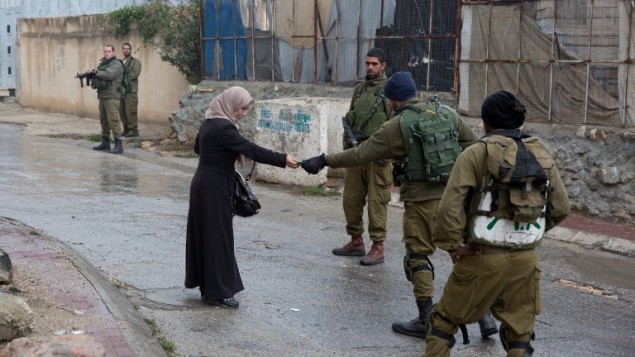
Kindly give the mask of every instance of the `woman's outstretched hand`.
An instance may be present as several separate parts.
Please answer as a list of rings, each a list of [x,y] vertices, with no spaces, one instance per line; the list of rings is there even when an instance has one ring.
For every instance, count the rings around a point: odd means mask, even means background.
[[[287,155],[286,158],[286,165],[289,167],[294,168],[294,169],[299,167],[300,166],[300,162],[294,157],[290,155]]]

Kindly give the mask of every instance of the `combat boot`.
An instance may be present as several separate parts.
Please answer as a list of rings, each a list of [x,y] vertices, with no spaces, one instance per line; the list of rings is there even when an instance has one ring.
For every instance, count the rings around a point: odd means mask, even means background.
[[[374,265],[379,264],[384,262],[384,248],[383,241],[379,242],[373,242],[371,248],[367,254],[360,260],[360,265]]]
[[[334,255],[347,256],[362,256],[366,255],[364,243],[362,235],[355,235],[357,236],[352,236],[351,241],[342,247],[333,249],[332,252]]]
[[[485,339],[494,334],[498,333],[498,329],[495,321],[490,311],[487,311],[484,317],[478,321],[482,338]]]
[[[110,151],[111,149],[109,137],[102,137],[102,141],[101,144],[93,147],[93,150],[102,151]]]
[[[425,300],[417,300],[416,302],[419,312],[419,316],[411,321],[405,322],[401,322],[403,321],[393,323],[392,327],[395,332],[424,339],[426,338],[426,325],[425,321],[432,305],[432,299],[427,299]]]
[[[115,141],[115,145],[111,151],[110,152],[110,153],[115,154],[122,154],[123,152],[123,148],[122,139],[120,138],[116,138]]]

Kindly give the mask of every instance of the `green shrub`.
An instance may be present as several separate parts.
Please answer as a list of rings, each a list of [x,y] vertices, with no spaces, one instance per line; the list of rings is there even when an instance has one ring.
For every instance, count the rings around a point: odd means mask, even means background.
[[[143,44],[158,50],[162,60],[173,65],[193,84],[199,83],[201,79],[201,73],[200,60],[201,56],[200,43],[200,8],[198,0],[190,0],[175,6],[164,0],[149,0],[146,4],[139,6],[127,6],[109,13],[104,19],[101,25],[105,29],[109,30],[115,37],[120,38],[127,35],[134,26],[141,35]]]

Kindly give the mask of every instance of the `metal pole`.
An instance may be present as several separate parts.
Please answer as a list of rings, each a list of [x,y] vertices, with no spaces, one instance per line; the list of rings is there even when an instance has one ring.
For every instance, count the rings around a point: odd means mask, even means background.
[[[251,50],[252,56],[252,73],[254,81],[258,80],[257,79],[256,77],[255,64],[255,34],[256,14],[255,9],[256,11],[256,5],[254,0],[251,4],[251,15],[252,15],[250,20],[251,24]],[[272,49],[272,57],[273,55],[273,47]],[[273,77],[272,80],[273,82]]]
[[[219,8],[220,4],[219,6],[218,0],[215,0],[215,10],[216,22],[215,20],[216,26],[216,38],[215,45],[213,49],[214,53],[214,58],[216,59],[217,75],[216,79],[219,80],[220,78],[220,64],[221,60],[219,57],[219,51],[216,50],[220,47],[219,22],[218,19]]]
[[[204,51],[204,43],[205,43],[203,30],[204,24],[204,0],[199,0],[199,34],[200,38],[199,42],[200,50],[199,58],[200,64],[199,68],[200,74],[200,79],[204,79],[205,70]]]
[[[458,107],[458,100],[460,93],[460,70],[461,54],[460,54],[462,46],[461,41],[461,35],[463,23],[462,18],[462,0],[457,0],[458,4],[457,6],[456,27],[455,49],[454,72],[454,81],[455,107]]]
[[[430,86],[430,77],[431,69],[430,69],[432,61],[431,54],[432,40],[429,36],[428,39],[428,59],[426,75],[426,91],[428,91]],[[433,24],[434,2],[434,0],[430,0],[429,12],[429,16],[428,35],[432,34]]]
[[[335,37],[334,41],[335,43],[334,48],[335,46],[335,51],[333,59],[335,76],[334,75],[335,84],[338,85],[339,79],[339,75],[338,71],[339,67],[338,53],[339,49],[339,27],[340,17],[339,8],[336,8],[337,14],[337,23],[335,27]],[[335,1],[332,6],[336,6],[336,5]]]
[[[484,87],[485,91],[483,100],[487,96],[488,90],[488,76],[489,70],[490,48],[491,41],[492,21],[492,11],[493,5],[491,1],[489,3],[488,30],[486,46],[486,53],[485,76],[485,82]]]
[[[360,36],[361,38],[360,29],[360,21],[361,23],[360,17],[362,8],[361,0],[357,0],[358,6],[357,26],[356,37],[356,45],[355,66],[356,71],[355,74],[355,79],[357,79],[360,71],[359,62],[360,64]]]
[[[588,113],[589,91],[589,81],[591,66],[591,47],[593,26],[594,8],[594,0],[591,0],[591,13],[589,27],[589,31],[587,53],[587,60],[585,91],[584,116],[584,124],[586,124],[588,120]]]
[[[518,42],[517,57],[519,60],[516,67],[516,95],[520,98],[520,72],[522,57],[522,38],[523,26],[522,28],[523,20],[523,0],[521,0],[520,5],[519,19],[518,36]]]
[[[237,79],[238,69],[238,59],[237,61],[238,53],[238,37],[236,31],[238,25],[237,21],[238,19],[238,15],[236,11],[232,11],[233,15],[233,31],[234,53],[234,77],[231,79],[235,80]],[[234,2],[232,5],[234,8],[233,10],[235,10]],[[242,22],[240,25],[242,26]]]
[[[319,10],[318,8],[318,4],[317,0],[314,0],[314,32],[313,61],[313,84],[317,84],[317,69],[318,65],[317,60],[317,37],[318,27],[317,20],[318,22],[318,17],[317,15]]]
[[[629,21],[628,26],[629,31],[627,37],[627,44],[625,66],[626,64],[625,86],[624,103],[621,109],[620,107],[621,114],[621,118],[623,127],[626,127],[626,123],[627,111],[629,107],[629,98],[628,94],[629,90],[629,75],[631,67],[633,67],[633,59],[629,56],[631,56],[631,46],[633,26],[633,14],[635,11],[635,1],[631,0],[630,3],[630,12],[628,16]]]
[[[554,2],[553,20],[552,25],[552,32],[550,64],[549,90],[548,117],[548,122],[552,122],[553,104],[553,91],[554,63],[556,62],[555,55],[555,47],[557,42],[556,39],[556,27],[557,11],[557,7]]]
[[[271,17],[270,30],[271,46],[272,50],[271,65],[271,75],[272,81],[274,80],[275,76],[275,57],[273,51],[275,47],[275,43],[274,28],[276,22],[275,11],[275,7],[272,0],[271,5],[271,13],[272,13]],[[282,72],[282,67],[281,70]]]

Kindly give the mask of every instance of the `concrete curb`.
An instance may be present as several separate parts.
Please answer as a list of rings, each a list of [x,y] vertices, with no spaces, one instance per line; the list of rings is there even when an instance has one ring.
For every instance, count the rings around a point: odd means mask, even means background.
[[[78,270],[91,284],[100,296],[103,302],[119,324],[121,330],[130,346],[134,351],[136,356],[144,357],[167,356],[165,352],[141,315],[126,296],[116,287],[95,267],[90,264],[79,254],[65,243],[51,237],[45,236],[49,240],[57,244],[66,251],[71,262]]]
[[[546,233],[545,237],[548,238],[570,243],[574,243],[593,248],[599,248],[602,250],[631,257],[635,257],[635,242],[630,241],[625,239],[590,233],[562,227],[556,227]]]

